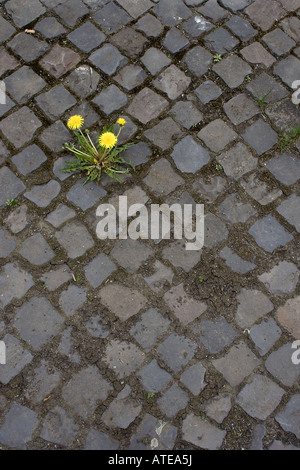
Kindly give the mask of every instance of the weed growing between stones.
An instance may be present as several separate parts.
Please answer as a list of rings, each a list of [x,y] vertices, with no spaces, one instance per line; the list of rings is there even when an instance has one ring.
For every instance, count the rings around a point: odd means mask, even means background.
[[[94,144],[89,129],[81,130],[85,121],[81,115],[74,115],[68,120],[67,127],[72,130],[77,138],[77,144],[71,143],[64,144],[64,148],[75,154],[77,162],[66,162],[67,168],[63,169],[64,172],[84,172],[86,175],[85,185],[88,181],[95,181],[99,183],[103,173],[116,180],[122,182],[119,176],[121,174],[128,174],[130,171],[129,166],[134,169],[132,162],[127,162],[120,154],[133,144],[129,143],[125,144],[120,147],[117,146],[120,134],[126,122],[122,117],[116,121],[119,126],[119,131],[116,136],[114,132],[114,124],[108,128],[105,126],[102,133],[98,136]]]

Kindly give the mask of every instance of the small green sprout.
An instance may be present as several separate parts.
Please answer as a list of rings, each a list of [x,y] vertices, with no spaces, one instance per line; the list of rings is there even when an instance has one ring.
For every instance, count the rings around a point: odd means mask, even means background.
[[[216,164],[215,168],[217,171],[221,171],[223,168],[221,164]]]
[[[19,205],[19,202],[17,200],[13,199],[7,199],[6,204],[8,206],[13,208]]]
[[[220,54],[215,54],[213,57],[213,61],[216,63],[221,61],[222,59],[222,55]]]

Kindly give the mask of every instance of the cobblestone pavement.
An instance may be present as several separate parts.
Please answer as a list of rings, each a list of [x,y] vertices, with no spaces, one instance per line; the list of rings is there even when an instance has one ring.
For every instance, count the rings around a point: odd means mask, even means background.
[[[7,365],[0,365],[0,441],[2,449],[289,449],[300,448],[300,365],[292,363],[293,341],[300,340],[299,247],[300,217],[300,140],[282,133],[300,123],[299,106],[292,101],[293,82],[300,79],[300,0],[0,0],[0,76],[7,90],[6,104],[0,104],[0,197],[1,213],[0,246],[0,338],[6,344]],[[187,252],[180,241],[100,241],[96,235],[96,207],[101,203],[112,202],[125,193],[132,203],[205,203],[205,246],[201,252]],[[122,116],[127,118],[124,139],[135,143],[126,153],[137,169],[120,184],[104,178],[102,184],[82,184],[82,175],[72,175],[61,172],[70,157],[61,146],[72,139],[65,122],[72,114],[82,114],[91,131]],[[18,207],[8,207],[7,199],[18,201]]]

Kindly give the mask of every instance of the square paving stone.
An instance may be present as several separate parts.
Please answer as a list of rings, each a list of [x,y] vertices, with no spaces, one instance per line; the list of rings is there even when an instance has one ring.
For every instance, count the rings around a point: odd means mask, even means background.
[[[94,93],[97,89],[98,85],[100,81],[100,75],[91,67],[87,65],[82,65],[73,71],[64,81],[65,85],[67,85],[75,94],[83,99]]]
[[[29,261],[32,265],[40,266],[44,264],[49,262],[55,255],[55,254],[46,241],[42,235],[38,233],[26,239],[23,243],[19,251],[22,256]]]
[[[55,161],[53,167],[53,173],[59,180],[63,181],[71,177],[72,173],[65,172],[62,170],[66,169],[67,165],[66,166],[66,161],[75,163],[77,161],[75,156],[68,156],[66,157],[61,157],[56,160]]]
[[[40,33],[46,38],[49,39],[53,39],[58,37],[66,33],[66,29],[58,22],[56,18],[52,17],[46,17],[40,21],[35,25],[35,29]]]
[[[173,332],[157,349],[157,351],[163,360],[174,372],[178,372],[185,366],[186,366],[196,353],[197,345],[187,338],[179,335]]]
[[[24,349],[19,340],[13,336],[7,333],[2,339],[6,347],[6,365],[1,365],[0,372],[0,383],[6,385],[24,369],[33,359],[32,354],[26,349]]]
[[[76,104],[76,99],[67,91],[63,85],[57,85],[49,91],[41,94],[36,98],[36,102],[42,110],[46,116],[50,118],[52,121],[56,121],[60,117],[70,108]]]
[[[4,47],[0,47],[0,76],[1,76],[5,73],[11,70],[13,70],[17,67],[19,63],[12,55],[8,54],[8,53]]]
[[[206,320],[202,320],[200,326],[193,328],[193,331],[196,335],[199,340],[211,354],[217,354],[234,341],[238,335],[231,325],[227,322],[225,318],[222,316],[215,321]]]
[[[265,122],[261,119],[260,119],[246,129],[245,133],[242,136],[246,142],[254,148],[259,156],[273,148],[278,141],[278,136],[276,132],[271,128],[269,124]]]
[[[188,52],[184,57],[184,62],[188,68],[191,73],[195,74],[199,78],[207,72],[212,62],[213,56],[207,50],[200,46],[196,46]]]
[[[156,88],[165,93],[166,93],[169,99],[173,100],[177,98],[184,93],[189,86],[191,82],[191,78],[187,76],[179,69],[175,65],[171,65],[156,78],[153,83]]]
[[[62,292],[59,298],[59,304],[64,313],[69,317],[75,313],[79,308],[83,306],[87,298],[86,293],[86,288],[80,288],[74,285],[70,285],[66,290]]]
[[[145,356],[142,355],[142,350],[135,345],[135,344],[113,339],[108,344],[105,349],[103,360],[108,366],[111,369],[121,378],[127,377],[133,372],[137,370],[141,366],[145,359]]]
[[[29,34],[23,33],[19,33],[8,43],[8,47],[18,56],[26,62],[32,62],[36,60],[49,50],[50,46],[44,41],[42,41]]]
[[[208,249],[212,249],[223,241],[227,239],[229,232],[228,230],[221,220],[213,214],[209,212],[205,216],[205,224],[204,235],[205,241],[204,246]]]
[[[56,121],[56,122],[44,130],[41,134],[39,140],[54,153],[59,153],[65,151],[63,146],[66,142],[70,142],[72,138],[71,134],[61,121]]]
[[[258,31],[252,27],[252,25],[245,19],[239,16],[235,15],[227,22],[225,24],[235,35],[239,37],[242,42],[247,42],[253,38],[258,34]]]
[[[8,167],[4,166],[4,167],[0,168],[0,206],[4,205],[8,199],[16,199],[19,194],[23,192],[26,188],[22,181],[18,178],[15,175]]]
[[[297,182],[300,178],[300,159],[294,154],[286,152],[278,156],[271,159],[266,162],[266,166],[279,182],[287,186],[290,186]]]
[[[67,224],[55,235],[58,241],[66,251],[69,257],[73,259],[77,258],[85,254],[87,250],[88,250],[94,246],[94,242],[91,236],[85,227],[79,222],[75,221]]]
[[[100,186],[95,183],[90,181],[83,186],[84,180],[83,178],[76,183],[71,188],[67,194],[68,201],[72,202],[75,206],[80,208],[83,211],[85,211],[101,201],[101,199],[108,193]]]
[[[216,119],[218,120],[213,121],[203,128],[198,134],[198,138],[202,140],[209,149],[217,153],[224,149],[227,145],[238,137],[235,131],[232,130],[225,122],[220,119]]]
[[[197,252],[193,250],[186,250],[186,243],[182,240],[174,240],[170,243],[163,249],[162,254],[163,258],[169,261],[174,267],[179,268],[183,270],[188,273],[192,268],[200,262],[201,258],[201,251]]]
[[[117,284],[109,284],[102,288],[99,295],[102,303],[123,321],[127,320],[131,317],[137,314],[145,306],[146,302],[146,298],[136,290]]]
[[[183,136],[183,134],[181,130],[178,126],[173,120],[172,118],[168,117],[152,128],[148,130],[144,133],[145,137],[149,139],[153,144],[159,147],[164,151],[174,145],[174,142]]]
[[[137,18],[150,9],[153,5],[151,1],[149,0],[140,0],[137,2],[134,0],[117,0],[118,4],[126,10],[129,15],[136,19]]]
[[[147,259],[153,256],[154,254],[153,250],[143,243],[136,240],[127,239],[129,240],[121,240],[116,243],[110,254],[123,269],[130,273],[134,273],[145,263]]]
[[[153,266],[154,271],[155,270],[154,274],[148,277],[144,277],[144,281],[147,283],[151,290],[157,294],[164,290],[165,287],[172,285],[174,274],[172,270],[164,265],[160,261],[156,260]]]
[[[184,419],[182,429],[183,437],[182,435],[183,440],[191,443],[198,448],[212,450],[216,450],[220,448],[226,435],[226,431],[220,429],[206,420],[203,420],[200,416],[196,416],[193,414],[188,414],[186,418]]]
[[[168,65],[170,65],[171,61],[163,52],[158,49],[152,47],[148,49],[147,49],[146,53],[142,56],[141,61],[150,72],[153,76],[155,75]]]
[[[180,380],[190,391],[194,396],[198,396],[203,389],[204,389],[207,384],[204,380],[206,370],[200,362],[198,362],[185,370],[181,376]]]
[[[149,158],[152,154],[152,152],[149,146],[144,142],[140,142],[131,146],[123,153],[123,157],[127,162],[131,161],[135,167],[136,167],[148,162]]]
[[[300,21],[297,17],[293,16],[288,16],[280,22],[280,26],[284,29],[285,33],[289,35],[292,38],[298,43],[300,38],[300,34],[299,30],[300,26]],[[299,15],[299,10],[298,12],[298,17]]]
[[[157,402],[158,406],[164,415],[170,418],[176,416],[180,410],[183,410],[187,405],[189,401],[189,397],[188,394],[175,384],[174,384],[159,398]]]
[[[52,269],[44,274],[41,278],[41,280],[45,286],[49,291],[54,291],[60,287],[62,285],[66,283],[72,279],[72,275],[70,269],[67,265],[64,264],[53,270]]]
[[[74,442],[78,427],[75,423],[73,419],[67,413],[64,409],[59,406],[56,406],[50,410],[45,417],[40,434],[40,437],[46,441],[51,442],[63,446],[67,448],[71,446]]]
[[[286,14],[280,3],[275,0],[265,0],[263,3],[259,0],[255,0],[252,4],[245,9],[245,13],[249,16],[253,23],[260,27],[263,31],[267,31],[271,28],[275,21],[277,21],[281,18]]]
[[[242,84],[246,76],[252,73],[252,68],[244,61],[235,55],[231,55],[213,66],[213,71],[218,74],[229,87],[229,88],[234,89]]]
[[[61,47],[60,45],[56,44],[40,61],[39,63],[42,68],[58,79],[69,71],[77,65],[80,60],[80,56],[76,53],[70,49],[65,47]]]
[[[266,287],[271,293],[275,295],[288,294],[292,294],[294,291],[298,282],[299,276],[299,272],[295,264],[286,261],[282,261],[277,265],[272,268],[269,272],[265,272],[257,278],[264,283]]]
[[[260,355],[263,356],[269,351],[280,337],[282,332],[276,323],[272,318],[270,318],[263,321],[259,324],[252,327],[249,334],[250,337],[254,343]]]
[[[287,53],[296,45],[295,41],[286,34],[280,29],[276,27],[276,29],[265,35],[262,39],[264,43],[268,46],[272,53],[278,56],[283,55]]]
[[[80,105],[73,107],[71,111],[68,112],[65,118],[66,122],[71,116],[75,115],[79,115],[83,117],[84,119],[84,127],[88,129],[92,127],[98,120],[99,122],[99,114],[95,112],[91,105],[86,101],[83,101]]]
[[[79,49],[84,53],[88,53],[97,47],[105,41],[106,37],[104,34],[89,21],[88,21],[82,25],[67,36],[68,39]]]
[[[46,83],[43,79],[33,72],[31,68],[25,66],[6,78],[5,82],[7,90],[14,99],[20,104],[24,104],[31,98],[45,87]]]
[[[33,138],[35,133],[42,125],[41,121],[37,117],[28,107],[24,107],[11,114],[0,123],[0,129],[8,140],[17,148],[21,148]],[[22,129],[22,132],[19,130]]]
[[[158,18],[162,21],[162,23],[168,26],[173,26],[179,23],[183,19],[185,19],[192,15],[192,11],[184,4],[182,0],[160,0],[160,2],[154,7],[153,11]]]
[[[131,328],[130,333],[141,346],[144,350],[149,351],[154,345],[157,341],[167,330],[171,321],[161,315],[157,309],[151,309],[142,314],[140,322],[138,322]]]
[[[270,354],[265,362],[265,367],[273,376],[275,378],[287,387],[292,387],[295,382],[299,379],[300,373],[300,369],[298,365],[293,364],[292,359],[293,350],[292,347],[292,343],[286,343]]]
[[[54,308],[50,302],[45,297],[35,297],[26,302],[20,307],[16,309],[16,314],[14,324],[15,328],[17,329],[22,339],[30,344],[37,352],[51,339],[59,333],[63,329],[64,319]]]
[[[192,102],[188,101],[178,101],[173,107],[170,112],[174,117],[177,122],[182,126],[187,129],[189,129],[193,126],[199,123],[203,120],[203,114],[196,108]]]
[[[234,252],[229,247],[225,247],[220,251],[219,255],[221,258],[225,260],[227,266],[231,268],[234,272],[236,272],[240,274],[245,274],[252,270],[256,268],[256,266],[254,263],[247,261],[243,259]]]
[[[47,393],[49,394],[60,382],[61,375],[59,371],[48,362],[42,359],[41,365],[29,373],[26,378],[28,385],[26,388],[25,395],[27,399],[35,403],[42,402],[43,399],[48,396]]]
[[[52,200],[56,198],[60,192],[61,188],[60,184],[56,180],[51,180],[46,184],[33,186],[30,191],[24,193],[24,197],[31,201],[39,207],[43,207],[44,208],[48,206],[52,201]]]
[[[194,39],[197,39],[208,31],[209,31],[213,28],[213,24],[201,15],[196,15],[186,21],[182,24],[182,28],[185,32],[189,36]]]
[[[257,244],[267,252],[272,253],[280,246],[284,246],[288,243],[293,240],[294,237],[282,227],[274,217],[269,215],[262,218],[264,219],[259,220],[250,228],[249,232],[254,238]]]
[[[102,415],[102,419],[105,424],[110,428],[116,428],[127,429],[132,422],[136,419],[142,410],[142,406],[139,401],[132,397],[132,388],[127,384],[124,388],[112,402]]]
[[[5,96],[5,104],[0,104],[1,108],[0,109],[0,118],[9,112],[15,105],[15,103],[8,97],[10,96]],[[2,89],[4,87],[3,82],[0,82],[1,84]],[[1,88],[0,90],[1,96],[3,92],[3,91]]]
[[[253,170],[257,167],[258,160],[253,156],[245,145],[239,142],[234,146],[220,155],[217,160],[222,166],[227,176],[231,177],[237,180],[238,179],[245,174]]]
[[[233,13],[235,13],[245,8],[250,4],[252,0],[220,0],[220,4],[225,8],[232,12]]]
[[[265,97],[265,103],[274,103],[284,98],[288,95],[288,91],[272,77],[264,72],[254,77],[256,78],[246,85],[247,90],[252,94],[255,99],[260,99]]]
[[[4,309],[14,298],[21,299],[28,291],[34,284],[34,282],[31,275],[25,271],[20,268],[17,264],[13,263],[7,263],[2,269],[2,273],[0,276],[0,284],[2,291],[0,295],[0,303]]]
[[[15,32],[16,31],[14,27],[6,20],[1,16],[0,21],[0,29],[1,33],[0,34],[0,43],[4,42],[10,38]]]
[[[155,38],[159,36],[160,36],[163,31],[164,27],[160,21],[150,13],[147,13],[147,14],[141,17],[134,27],[138,30],[143,32],[147,37]]]
[[[144,417],[138,426],[135,434],[133,434],[130,441],[129,450],[153,450],[151,445],[152,439],[156,439],[155,443],[157,442],[156,450],[166,450],[173,449],[176,439],[178,431],[176,427],[167,422],[163,422],[160,420],[147,413],[146,413]]]
[[[38,419],[36,413],[28,408],[17,403],[13,403],[5,417],[4,425],[0,429],[0,442],[9,447],[20,450],[26,450],[27,448],[26,443],[32,440],[32,436],[38,425]]]
[[[113,439],[107,434],[92,429],[88,434],[87,438],[85,443],[84,450],[116,450],[119,448],[120,442],[115,439]]]
[[[237,95],[226,103],[223,108],[228,117],[236,126],[247,120],[251,119],[254,115],[258,114],[260,111],[256,104],[251,100],[244,94]]]
[[[103,72],[109,76],[114,75],[117,70],[125,65],[129,61],[126,57],[122,55],[116,47],[110,44],[106,44],[94,52],[93,52],[89,58],[89,61],[95,66]]]
[[[16,246],[16,243],[13,237],[7,231],[0,228],[0,258],[5,258],[11,253],[12,253]]]
[[[294,194],[293,194],[281,203],[279,207],[277,207],[277,212],[285,218],[288,222],[290,224],[294,226],[299,233],[300,231],[300,197],[299,197]]]
[[[184,173],[195,173],[201,169],[204,166],[209,163],[210,159],[209,153],[197,142],[190,136],[188,136],[183,139],[177,144],[175,146],[171,156],[175,164],[180,171]]]
[[[252,174],[240,181],[240,183],[244,190],[254,199],[260,204],[264,206],[269,204],[276,200],[276,199],[282,195],[282,191],[279,189],[270,190],[266,183],[265,183],[259,179],[258,175]]]
[[[192,297],[187,294],[184,289],[183,284],[180,284],[179,286],[171,288],[164,296],[163,298],[172,313],[182,324],[186,325],[192,322],[197,318],[198,318],[206,311],[207,307],[205,303],[196,300]]]
[[[235,318],[238,325],[242,328],[248,328],[250,327],[261,318],[265,317],[269,313],[273,310],[274,306],[272,303],[261,291],[253,289],[247,289],[243,288],[237,296],[238,307]]]
[[[90,335],[96,338],[100,338],[105,339],[110,333],[110,331],[106,329],[105,328],[99,317],[95,316],[93,317],[92,317],[86,322],[85,326]]]
[[[132,20],[130,16],[122,9],[118,7],[115,3],[110,2],[99,10],[93,15],[93,18],[97,24],[99,24],[106,34],[111,34],[117,31],[127,24]]]
[[[74,27],[78,20],[85,15],[89,13],[89,11],[85,4],[80,0],[67,0],[62,3],[53,9],[56,13],[64,22],[66,24],[71,27]]]
[[[264,421],[278,406],[285,391],[275,383],[271,381],[268,377],[256,374],[253,378],[251,382],[244,387],[239,394],[236,402],[251,416]]]
[[[218,98],[222,95],[222,91],[214,82],[210,80],[206,80],[206,81],[202,83],[199,87],[194,90],[194,92],[199,99],[203,104],[206,104]]]
[[[300,116],[300,110],[295,105],[290,98],[286,98],[286,99],[278,102],[269,107],[267,107],[265,112],[276,128],[278,128],[278,132],[282,134],[282,131],[289,131],[295,128],[295,122],[299,122]]]
[[[122,68],[119,72],[114,78],[126,91],[130,91],[139,86],[144,82],[147,76],[145,72],[141,67],[134,65],[129,65]]]
[[[297,340],[300,336],[300,329],[299,314],[298,316],[300,301],[300,295],[294,298],[287,301],[284,305],[279,308],[277,312],[276,317],[280,324],[282,326],[289,331],[290,334],[294,336]],[[297,278],[298,281],[298,275]]]
[[[143,367],[137,374],[137,375],[141,377],[141,381],[143,386],[147,392],[152,393],[157,393],[164,389],[168,383],[172,380],[172,376],[167,372],[158,366],[157,362],[154,358],[150,363]]]
[[[39,0],[9,0],[5,5],[6,10],[12,17],[13,21],[18,28],[22,28],[28,24],[29,24],[38,18],[46,12],[46,9]]]
[[[249,203],[244,203],[238,194],[234,193],[226,197],[224,201],[219,205],[218,211],[221,217],[227,222],[233,224],[242,223],[246,223],[250,217],[257,216],[257,212]]]
[[[240,341],[239,343],[231,347],[228,353],[221,358],[211,361],[214,366],[223,376],[232,387],[238,386],[260,363],[260,360],[257,358],[243,341]]]
[[[188,40],[184,34],[175,27],[170,29],[167,33],[163,42],[163,44],[164,48],[168,50],[173,55],[177,54],[187,48],[190,44],[189,40]]]
[[[91,365],[86,368],[81,370],[76,374],[72,378],[64,387],[62,393],[62,397],[69,406],[73,409],[76,414],[85,419],[92,416],[97,407],[98,403],[105,401],[109,393],[112,389],[112,387],[103,377],[95,365]]]
[[[104,254],[101,254],[96,257],[84,268],[86,277],[88,281],[92,286],[93,288],[97,288],[117,269],[114,263]]]
[[[258,42],[255,42],[250,45],[246,47],[241,50],[241,54],[244,58],[244,59],[253,64],[261,64],[267,67],[267,68],[271,66],[275,62],[275,58]]]
[[[232,405],[232,400],[229,394],[224,393],[214,397],[210,400],[206,402],[204,407],[204,411],[208,417],[221,424],[228,415],[231,409]]]
[[[115,85],[111,85],[105,89],[98,95],[93,99],[93,103],[97,105],[101,110],[101,111],[107,115],[109,115],[123,107],[127,104],[128,100],[127,96],[117,87]]]
[[[36,144],[33,145],[26,148],[21,152],[13,157],[12,161],[17,168],[20,173],[25,176],[39,168],[47,159],[46,155],[44,153]]]
[[[220,20],[229,16],[229,12],[222,8],[221,8],[217,0],[209,0],[205,5],[199,8],[198,11],[203,15],[208,18],[209,18],[215,22],[216,22]]]
[[[117,48],[122,50],[126,54],[131,57],[135,58],[143,52],[144,46],[148,43],[148,39],[143,35],[132,28],[128,27],[123,29],[111,37],[111,41]]]
[[[300,434],[299,418],[300,402],[300,393],[292,396],[288,402],[283,410],[278,413],[275,417],[276,420],[285,431],[293,433],[299,440]]]
[[[168,107],[168,103],[165,99],[148,88],[144,88],[134,97],[130,105],[127,109],[127,112],[135,118],[139,120],[142,124],[146,124],[157,117]]]
[[[5,160],[9,157],[10,153],[9,151],[3,142],[0,139],[0,165],[2,165],[7,161]]]
[[[231,35],[228,31],[221,27],[217,29],[213,32],[205,36],[204,41],[206,45],[212,52],[217,53],[222,55],[230,51],[236,47],[239,43],[238,39]]]
[[[297,78],[294,77],[300,77],[300,60],[293,56],[291,55],[284,59],[283,59],[277,63],[274,67],[274,73],[279,76],[282,81],[291,88],[293,83]]]
[[[183,184],[184,180],[180,176],[176,174],[171,165],[166,159],[160,159],[158,162],[154,163],[150,169],[149,173],[143,181],[152,191],[161,195],[165,195],[169,194],[177,187],[182,184]]]

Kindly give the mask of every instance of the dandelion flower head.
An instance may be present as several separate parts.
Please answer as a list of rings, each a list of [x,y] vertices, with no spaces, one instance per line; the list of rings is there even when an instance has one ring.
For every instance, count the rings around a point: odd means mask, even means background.
[[[125,125],[127,121],[125,119],[121,118],[120,117],[117,121],[117,124],[121,125],[119,126],[124,126]]]
[[[110,132],[106,132],[102,134],[99,139],[100,146],[106,148],[106,149],[110,149],[114,147],[116,144],[118,140],[114,133]]]
[[[80,129],[83,125],[84,121],[84,118],[80,115],[72,115],[74,116],[70,117],[67,123],[68,128],[72,130],[76,130]]]

